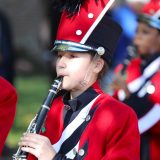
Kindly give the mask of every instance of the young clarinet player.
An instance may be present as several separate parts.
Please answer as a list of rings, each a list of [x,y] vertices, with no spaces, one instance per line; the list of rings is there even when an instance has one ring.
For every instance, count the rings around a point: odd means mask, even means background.
[[[106,12],[114,1],[112,0],[85,0],[76,3],[68,1],[64,4],[61,4],[63,12],[59,26],[56,40],[54,44],[53,50],[57,57],[56,68],[57,76],[63,76],[62,89],[63,91],[58,94],[56,99],[53,102],[44,124],[45,130],[40,132],[42,134],[27,133],[21,138],[20,145],[22,150],[29,153],[28,160],[83,160],[139,160],[139,152],[140,140],[136,115],[132,109],[126,105],[116,100],[103,92],[99,85],[99,81],[111,62],[112,55],[121,32],[121,27],[109,17]]]

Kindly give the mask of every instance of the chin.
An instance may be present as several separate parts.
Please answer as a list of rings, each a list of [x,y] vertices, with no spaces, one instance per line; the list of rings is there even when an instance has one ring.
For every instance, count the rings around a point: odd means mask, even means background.
[[[145,59],[146,59],[150,56],[149,55],[148,53],[141,53],[143,52],[139,53],[140,58]]]
[[[71,87],[69,83],[66,83],[68,82],[64,80],[62,84],[62,89],[67,90],[67,91],[71,90]]]

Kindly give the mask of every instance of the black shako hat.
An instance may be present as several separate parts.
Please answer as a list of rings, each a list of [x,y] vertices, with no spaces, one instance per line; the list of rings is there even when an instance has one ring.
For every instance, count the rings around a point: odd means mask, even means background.
[[[67,7],[62,7],[65,8],[62,14],[60,22],[58,29],[57,36],[52,51],[79,52],[83,53],[89,52],[94,53],[98,53],[109,65],[111,64],[112,56],[117,44],[119,38],[122,31],[121,27],[114,21],[111,18],[107,13],[108,10],[114,2],[114,0],[84,0],[79,4],[81,5],[75,5],[75,10],[71,13],[69,9],[67,11]],[[74,8],[73,5],[72,8]]]

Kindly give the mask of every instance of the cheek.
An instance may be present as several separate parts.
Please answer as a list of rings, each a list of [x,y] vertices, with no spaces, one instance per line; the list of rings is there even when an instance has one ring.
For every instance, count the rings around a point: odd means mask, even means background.
[[[149,52],[151,52],[154,48],[158,47],[156,46],[157,44],[157,40],[156,42],[155,38],[151,38],[145,41],[144,39],[145,46],[144,44],[146,50]]]
[[[56,61],[55,65],[56,73],[57,71],[58,65],[58,61]]]
[[[78,80],[82,80],[83,77],[84,79],[85,74],[86,74],[88,69],[88,65],[81,64],[79,63],[80,64],[76,63],[78,64],[72,66],[70,69],[70,76],[74,76],[74,78]]]
[[[136,44],[137,45],[139,54],[143,54],[151,52],[154,47],[155,47],[156,43],[154,38],[150,38],[146,37],[147,38],[144,38],[138,41],[137,39]]]
[[[80,59],[76,61],[71,64],[70,67],[71,72],[77,75],[77,76],[81,76],[82,75],[86,72],[89,67],[90,62],[89,64],[89,62],[84,60],[85,59]]]
[[[85,64],[83,61],[82,64],[80,60],[79,62],[70,64],[71,65],[68,65],[67,69],[67,73],[69,73],[69,76],[64,77],[64,81],[63,85],[64,89],[70,89],[68,90],[79,87],[80,84],[84,79],[88,71],[89,65],[90,64]]]

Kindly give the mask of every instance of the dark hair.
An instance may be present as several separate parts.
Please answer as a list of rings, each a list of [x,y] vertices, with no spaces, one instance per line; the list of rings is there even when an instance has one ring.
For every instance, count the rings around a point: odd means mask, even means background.
[[[98,78],[96,79],[101,80],[104,76],[107,71],[108,71],[109,67],[109,66],[104,60],[104,65],[102,69],[98,75]]]
[[[109,68],[109,66],[107,62],[102,58],[104,61],[104,65],[102,69],[99,73],[97,79],[100,80],[101,80]],[[94,58],[95,54],[95,52],[93,53],[89,53],[91,56],[91,60]]]

